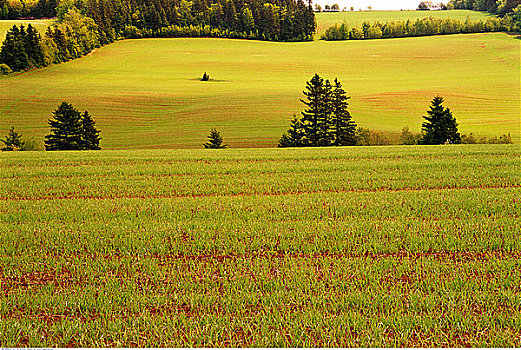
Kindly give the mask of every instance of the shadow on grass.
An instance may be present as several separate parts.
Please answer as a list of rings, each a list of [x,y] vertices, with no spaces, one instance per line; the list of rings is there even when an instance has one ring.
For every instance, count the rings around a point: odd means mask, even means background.
[[[195,78],[189,79],[187,80],[194,81],[199,81],[207,83],[216,82],[226,82],[229,80],[224,80],[214,79],[210,78],[208,81],[204,81],[199,77],[200,78]]]

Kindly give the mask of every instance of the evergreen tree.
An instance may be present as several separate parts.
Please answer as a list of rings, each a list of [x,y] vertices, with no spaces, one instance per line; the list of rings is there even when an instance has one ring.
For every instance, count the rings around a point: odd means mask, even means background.
[[[209,141],[203,144],[203,145],[205,149],[223,149],[227,147],[227,145],[223,143],[223,139],[219,132],[214,128],[212,128],[208,137]]]
[[[284,133],[279,141],[278,147],[282,148],[291,147],[300,147],[304,146],[304,132],[302,123],[298,117],[294,115],[294,117],[290,124],[290,128],[288,132]]]
[[[323,87],[322,96],[320,107],[320,111],[318,121],[318,127],[319,131],[318,140],[318,146],[322,147],[326,147],[332,145],[334,137],[331,126],[332,126],[333,100],[333,94],[332,90],[333,88],[329,80],[326,79]]]
[[[304,144],[311,146],[319,146],[320,136],[320,124],[324,117],[322,114],[324,111],[324,80],[316,73],[311,80],[306,83],[306,91],[302,92],[306,96],[305,100],[301,99],[300,101],[305,104],[307,108],[302,113],[302,124],[305,135]]]
[[[42,67],[44,64],[44,57],[40,43],[41,39],[40,35],[36,29],[30,24],[29,24],[27,28],[26,33],[24,40],[24,49],[27,55],[31,65],[35,67]]]
[[[21,135],[14,130],[14,127],[12,127],[9,132],[5,139],[5,140],[0,139],[0,141],[4,143],[5,147],[1,148],[2,151],[17,151],[22,150],[23,147],[25,143],[22,139],[22,135]]]
[[[333,145],[338,146],[351,146],[356,144],[356,125],[347,109],[349,97],[348,97],[346,92],[342,87],[341,83],[335,77],[334,88],[332,94],[332,119],[331,126],[333,137]]]
[[[461,144],[461,137],[458,131],[458,125],[450,110],[448,108],[444,108],[442,104],[444,101],[443,97],[437,96],[432,100],[430,110],[427,112],[428,116],[422,117],[427,121],[422,123],[422,130],[425,134],[419,144],[430,145],[443,144],[447,142],[454,144]]]
[[[53,113],[54,119],[50,119],[48,122],[51,128],[51,134],[45,136],[45,148],[47,151],[62,150],[79,150],[83,149],[83,129],[81,117],[81,113],[70,104],[66,102],[63,102]]]
[[[100,150],[99,143],[101,138],[99,136],[100,130],[95,129],[95,122],[86,110],[81,116],[82,134],[82,145],[81,149],[88,150]]]
[[[25,34],[25,30],[22,25],[19,29],[15,24],[11,29],[7,31],[5,39],[0,50],[0,63],[4,63],[8,65],[13,71],[17,71],[24,70],[29,68],[29,58],[25,50],[24,39]]]

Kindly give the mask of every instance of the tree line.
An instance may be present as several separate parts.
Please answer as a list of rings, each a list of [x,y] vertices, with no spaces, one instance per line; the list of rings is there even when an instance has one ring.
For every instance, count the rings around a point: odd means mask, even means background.
[[[277,41],[299,41],[312,40],[316,26],[314,12],[310,4],[306,5],[302,0],[151,0],[60,0],[40,0],[33,2],[26,0],[0,0],[0,19],[12,19],[22,17],[56,17],[60,20],[72,9],[76,9],[83,15],[93,19],[98,26],[102,44],[106,44],[132,33],[134,37],[152,37],[167,32],[173,35],[183,35],[188,32],[192,36],[199,32],[205,36],[206,31],[192,31],[188,29],[210,27],[214,36],[239,37]],[[184,28],[184,30],[166,31],[162,28]]]
[[[503,16],[518,8],[521,3],[521,0],[450,0],[446,7],[449,9],[466,9],[478,11],[485,11]]]
[[[7,31],[5,39],[0,50],[0,65],[4,74],[13,71],[20,71],[32,68],[36,68],[58,63],[65,62],[82,56],[101,46],[101,41],[97,26],[92,19],[81,15],[77,10],[71,10],[65,15],[63,20],[59,24],[47,28],[43,38],[31,24],[26,27],[22,25],[19,27],[15,25]]]
[[[391,38],[410,37],[440,35],[449,34],[474,33],[508,31],[515,27],[510,17],[500,18],[495,17],[487,18],[486,20],[472,21],[468,18],[465,22],[456,19],[428,17],[422,19],[402,21],[392,21],[384,23],[378,22],[372,23],[365,21],[361,27],[349,27],[346,22],[340,25],[336,24],[328,28],[321,37],[322,40],[332,41],[337,40],[355,40],[370,39]]]

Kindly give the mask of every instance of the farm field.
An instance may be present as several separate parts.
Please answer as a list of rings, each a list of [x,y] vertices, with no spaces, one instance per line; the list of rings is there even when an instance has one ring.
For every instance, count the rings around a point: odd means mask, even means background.
[[[513,145],[466,145],[429,147],[371,147],[320,149],[154,150],[79,152],[0,152],[0,344],[5,347],[212,346],[258,346],[467,347],[521,347],[521,210],[520,147]]]
[[[351,114],[359,126],[398,134],[406,124],[414,131],[420,131],[423,116],[435,94],[441,94],[459,123],[461,132],[485,136],[496,136],[511,132],[516,143],[521,141],[519,120],[520,110],[520,40],[503,33],[361,41],[335,42],[280,43],[218,39],[153,39],[120,41],[102,48],[83,58],[63,64],[0,79],[0,131],[3,136],[12,125],[26,137],[34,137],[41,141],[48,132],[47,121],[58,105],[65,100],[92,114],[102,132],[101,148],[119,149],[140,148],[201,148],[211,127],[217,127],[230,147],[274,147],[294,114],[299,114],[303,107],[299,100],[306,83],[315,73],[330,79],[338,77],[351,97]],[[206,70],[214,81],[202,82],[198,79]]]
[[[414,11],[408,10],[406,11],[365,11],[327,12],[315,13],[317,21],[317,31],[318,37],[329,27],[336,23],[341,24],[345,21],[350,27],[361,26],[364,21],[368,21],[372,23],[376,22],[405,21],[409,20],[413,21],[427,17],[446,18],[451,18],[459,20],[463,22],[468,18],[473,21],[486,20],[491,14],[484,12],[465,10],[435,11]]]
[[[15,25],[19,26],[23,24],[26,27],[29,23],[33,26],[42,34],[44,33],[47,27],[53,24],[56,20],[43,20],[37,19],[35,20],[0,20],[0,44],[5,38],[6,32]]]

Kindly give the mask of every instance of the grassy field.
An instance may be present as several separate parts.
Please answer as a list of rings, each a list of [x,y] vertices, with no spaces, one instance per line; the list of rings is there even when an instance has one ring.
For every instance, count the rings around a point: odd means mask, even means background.
[[[413,21],[430,16],[438,18],[452,18],[457,19],[463,22],[469,17],[473,21],[484,20],[491,15],[485,12],[472,11],[468,10],[453,10],[449,11],[364,11],[325,13],[316,13],[317,23],[317,29],[318,37],[326,29],[336,23],[341,25],[344,21],[351,27],[360,26],[364,21],[368,21],[372,23],[376,22],[405,21],[409,20]]]
[[[42,35],[48,26],[52,25],[56,21],[52,20],[0,20],[0,44],[5,38],[6,32],[15,25],[19,26],[23,24],[25,27],[29,24],[33,25]]]
[[[252,149],[215,151],[195,150],[161,150],[37,153],[0,153],[0,343],[3,347],[222,346],[328,347],[332,346],[521,347],[521,243],[519,239],[521,207],[521,154],[518,146],[468,146],[356,148],[272,150]]]
[[[92,114],[102,131],[102,148],[201,148],[211,127],[217,127],[230,147],[274,147],[282,133],[287,129],[293,113],[299,114],[303,107],[299,101],[306,82],[316,73],[331,79],[338,77],[351,97],[351,112],[356,122],[363,127],[398,133],[406,124],[414,131],[420,131],[423,116],[435,94],[442,94],[459,123],[461,132],[489,136],[512,132],[515,142],[521,141],[519,120],[520,110],[520,41],[506,34],[496,33],[349,42],[282,43],[215,39],[156,39],[120,41],[100,49],[88,56],[71,62],[26,73],[0,80],[0,135],[5,135],[10,127],[14,126],[27,137],[33,136],[40,140],[49,132],[47,121],[58,104],[65,100]],[[206,71],[214,81],[201,82],[197,79]]]

